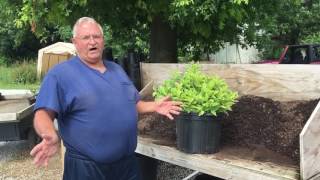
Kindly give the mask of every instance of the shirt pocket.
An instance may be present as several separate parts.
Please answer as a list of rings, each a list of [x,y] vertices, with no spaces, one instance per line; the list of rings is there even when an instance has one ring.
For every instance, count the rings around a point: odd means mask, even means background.
[[[135,102],[136,98],[136,90],[133,84],[129,82],[121,82],[121,86],[123,93],[125,99],[129,101]]]

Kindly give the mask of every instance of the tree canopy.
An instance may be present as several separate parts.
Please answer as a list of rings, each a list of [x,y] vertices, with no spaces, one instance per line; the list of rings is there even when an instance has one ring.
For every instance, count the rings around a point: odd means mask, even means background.
[[[260,0],[251,1],[246,10],[248,15],[248,20],[246,20],[249,28],[246,32],[245,39],[246,43],[252,44],[256,45],[258,49],[265,50],[267,56],[272,56],[272,49],[277,46],[290,44],[313,43],[320,43],[320,36],[319,32],[320,26],[320,1],[304,0],[306,1],[296,0],[281,1],[273,0],[266,1]]]
[[[22,5],[16,0],[8,1],[4,0],[0,2],[0,3],[1,12],[0,10],[0,57],[1,57],[0,61],[4,61],[1,59],[5,56],[6,57],[16,57],[21,56],[25,57],[33,54],[36,49],[40,47],[39,41],[31,31],[27,28],[17,29],[15,22],[18,12]],[[11,62],[6,62],[9,63]]]
[[[176,34],[178,46],[182,51],[189,51],[192,46],[192,51],[201,53],[205,51],[211,51],[219,49],[225,41],[238,42],[238,35],[241,30],[237,24],[240,24],[245,12],[242,5],[248,2],[245,0],[236,0],[228,1],[208,0],[199,1],[189,0],[164,0],[160,1],[154,0],[146,0],[122,1],[112,0],[108,1],[98,0],[94,1],[78,0],[69,1],[67,0],[40,0],[36,1],[30,0],[23,0],[23,5],[19,17],[16,21],[17,27],[30,26],[33,32],[39,37],[47,37],[48,27],[55,27],[59,30],[72,25],[76,19],[82,16],[89,16],[93,17],[103,24],[108,25],[112,31],[112,37],[128,48],[135,48],[149,43],[152,24],[157,16]],[[129,44],[123,42],[130,42]]]
[[[175,56],[180,55],[184,56],[189,55],[194,58],[199,58],[202,54],[216,52],[227,42],[245,45],[254,45],[261,49],[269,49],[270,44],[294,44],[313,40],[319,37],[318,29],[320,28],[320,1],[304,0],[291,0],[283,1],[271,0],[267,1],[261,0],[161,0],[125,0],[121,1],[113,0],[106,1],[102,0],[89,1],[85,0],[10,0],[3,0],[0,4],[6,7],[5,2],[11,7],[18,9],[18,16],[11,16],[10,23],[22,29],[30,29],[38,38],[42,38],[43,42],[61,39],[68,40],[71,36],[71,27],[78,18],[84,16],[93,17],[103,25],[106,39],[106,44],[116,49],[133,49],[149,53],[156,61],[165,62],[176,62]]]

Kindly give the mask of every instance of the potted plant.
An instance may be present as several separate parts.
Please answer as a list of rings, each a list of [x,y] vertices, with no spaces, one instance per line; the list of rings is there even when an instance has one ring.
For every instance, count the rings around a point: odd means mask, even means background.
[[[232,105],[234,104],[238,96],[237,92],[232,91],[228,86],[224,80],[217,76],[209,76],[201,72],[198,64],[190,64],[184,73],[175,72],[171,75],[170,79],[166,80],[163,84],[155,88],[153,95],[156,99],[166,96],[170,96],[174,100],[182,102],[182,112],[176,119],[177,146],[179,150],[189,153],[214,153],[218,151],[220,142],[221,130],[221,115],[231,110]]]

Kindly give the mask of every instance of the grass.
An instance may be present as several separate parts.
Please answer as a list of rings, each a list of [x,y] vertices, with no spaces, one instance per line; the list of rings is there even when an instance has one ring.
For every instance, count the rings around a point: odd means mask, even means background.
[[[7,83],[8,83],[8,82],[10,79],[10,72],[11,72],[10,68],[8,68],[4,66],[0,66],[0,82]]]
[[[0,89],[25,89],[36,90],[39,88],[40,84],[41,83],[37,81],[33,83],[22,83],[16,82],[15,77],[18,71],[20,71],[22,66],[29,66],[35,70],[35,63],[24,63],[26,62],[22,63],[14,64],[10,66],[3,66],[5,65],[0,66]]]
[[[21,84],[9,83],[1,82],[0,80],[0,89],[26,89],[35,90],[39,89],[40,85],[40,83],[34,84]]]

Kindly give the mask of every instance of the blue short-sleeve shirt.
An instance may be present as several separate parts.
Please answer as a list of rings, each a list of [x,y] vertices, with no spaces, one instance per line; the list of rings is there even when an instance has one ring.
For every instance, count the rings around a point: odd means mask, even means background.
[[[138,92],[121,67],[115,63],[108,61],[103,61],[108,71],[101,73],[89,67],[80,60],[78,56],[73,58],[57,65],[49,71],[44,79],[37,97],[35,106],[35,110],[43,108],[52,110],[56,112],[58,121],[60,135],[67,149],[86,156],[97,162],[106,163],[112,162],[134,153],[137,143],[137,113],[136,104],[140,99]]]

